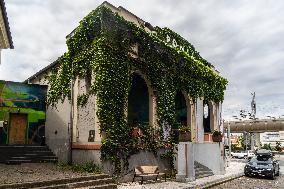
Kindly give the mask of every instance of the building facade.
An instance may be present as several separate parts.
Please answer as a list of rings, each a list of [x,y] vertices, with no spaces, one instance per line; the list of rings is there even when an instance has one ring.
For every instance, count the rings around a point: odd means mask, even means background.
[[[108,127],[116,130],[113,126],[106,123],[103,119],[107,119],[112,123],[116,123],[117,117],[108,114],[110,118],[104,118],[102,107],[115,114],[119,111],[123,110],[121,117],[125,117],[121,124],[127,123],[129,130],[136,127],[142,129],[153,128],[162,132],[161,136],[154,136],[162,140],[166,140],[172,136],[173,130],[177,130],[183,125],[188,125],[191,131],[192,151],[197,162],[203,164],[212,169],[214,173],[220,173],[224,169],[221,143],[212,142],[212,132],[220,129],[222,123],[221,110],[222,103],[204,97],[215,97],[209,86],[206,89],[208,93],[198,97],[192,97],[188,91],[195,91],[186,87],[187,91],[182,89],[164,94],[163,86],[168,85],[166,80],[164,84],[156,83],[156,79],[164,80],[163,73],[167,74],[171,64],[152,70],[157,73],[156,77],[151,76],[149,72],[141,67],[142,61],[146,66],[152,63],[146,61],[142,56],[143,49],[147,49],[147,45],[138,42],[131,44],[131,50],[126,52],[126,56],[134,62],[132,66],[128,67],[124,75],[118,75],[117,78],[129,78],[124,86],[111,81],[105,80],[101,86],[105,87],[101,91],[93,92],[98,85],[92,85],[100,81],[99,71],[112,66],[116,58],[124,59],[120,55],[109,57],[108,52],[116,51],[110,45],[118,45],[113,41],[106,41],[94,51],[90,52],[94,59],[98,58],[101,54],[106,53],[105,56],[110,58],[97,67],[93,64],[91,59],[80,63],[73,63],[77,61],[85,60],[84,56],[90,55],[83,50],[90,44],[91,40],[97,39],[100,35],[99,31],[110,32],[108,38],[116,38],[119,30],[130,31],[126,35],[126,40],[133,40],[134,33],[143,35],[146,40],[157,40],[157,44],[152,46],[152,51],[169,63],[173,61],[173,74],[179,75],[177,71],[183,72],[187,68],[186,58],[190,58],[197,66],[194,72],[199,70],[199,66],[207,70],[208,76],[200,71],[193,79],[202,78],[198,82],[206,82],[206,78],[218,78],[219,74],[210,63],[206,61],[195,51],[193,46],[181,37],[168,29],[155,28],[122,7],[115,7],[105,1],[99,8],[92,12],[81,23],[67,38],[69,52],[47,67],[25,81],[26,83],[47,84],[50,94],[56,92],[58,82],[59,89],[67,89],[72,86],[70,90],[66,90],[70,96],[55,102],[56,107],[48,107],[46,125],[46,142],[62,162],[69,160],[80,163],[91,161],[101,165],[102,148],[112,137],[116,138],[116,132],[107,140],[111,133]],[[137,165],[156,164],[163,168],[167,167],[166,163],[158,156],[143,150],[129,157],[129,168]],[[120,100],[127,102],[117,109],[113,101],[121,94],[119,89],[102,104],[102,96],[109,93],[109,89],[118,87],[122,89],[127,85],[127,95]],[[68,70],[73,72],[80,70],[85,73],[74,76],[70,83],[60,78]],[[78,48],[73,46],[73,41],[83,36],[78,31],[85,32]],[[170,109],[166,110],[161,109],[162,105],[166,106],[169,101],[175,102],[169,105]],[[83,71],[84,67],[91,66],[97,71]],[[212,157],[216,158],[217,165],[207,160]],[[162,37],[156,37],[157,31],[164,32]],[[105,70],[107,78],[114,70]],[[176,82],[178,86],[183,82],[172,79],[169,81]],[[71,58],[72,66],[65,70]],[[93,28],[87,25],[95,23],[97,28]],[[58,79],[48,82],[48,77]],[[125,133],[121,133],[128,138],[133,137]],[[113,153],[111,150],[115,150],[115,144],[108,153]],[[106,52],[101,52],[101,48],[106,48]],[[134,28],[132,32],[127,26]],[[219,94],[223,94],[224,86]],[[57,75],[52,73],[57,69]],[[217,82],[212,88],[218,86]],[[190,70],[185,76],[190,75]],[[224,81],[220,76],[219,81]],[[100,43],[100,39],[94,41]],[[127,144],[123,144],[126,150]],[[120,69],[121,73],[126,70]],[[195,87],[199,86],[197,81]],[[195,168],[192,164],[191,170]],[[167,121],[175,119],[173,122]],[[88,18],[100,19],[93,20]],[[123,24],[119,24],[121,20]],[[117,134],[121,131],[117,130]]]

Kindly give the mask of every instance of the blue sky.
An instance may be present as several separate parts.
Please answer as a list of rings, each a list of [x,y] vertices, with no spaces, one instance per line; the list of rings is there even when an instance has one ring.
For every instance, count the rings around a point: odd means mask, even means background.
[[[181,0],[177,1],[167,0],[109,0],[114,6],[122,6],[154,26],[169,27],[191,42],[203,57],[213,64],[229,82],[226,92],[223,107],[225,120],[232,119],[232,115],[237,115],[240,109],[250,110],[251,92],[256,91],[257,117],[263,118],[269,115],[279,116],[284,115],[284,32],[284,1],[264,0],[240,0],[236,1],[220,0]],[[84,0],[5,0],[15,49],[2,51],[2,63],[0,67],[0,79],[16,81],[23,81],[55,60],[66,51],[65,37],[76,27],[81,19],[104,1]]]

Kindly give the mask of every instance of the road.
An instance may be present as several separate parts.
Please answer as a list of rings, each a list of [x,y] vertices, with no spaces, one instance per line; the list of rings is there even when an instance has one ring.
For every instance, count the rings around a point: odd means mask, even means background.
[[[237,179],[230,181],[214,187],[211,188],[214,189],[284,189],[284,155],[275,155],[275,160],[276,158],[279,162],[280,166],[280,176],[276,177],[275,181],[267,178],[259,177],[241,177]],[[238,161],[246,161],[244,160],[235,160]]]

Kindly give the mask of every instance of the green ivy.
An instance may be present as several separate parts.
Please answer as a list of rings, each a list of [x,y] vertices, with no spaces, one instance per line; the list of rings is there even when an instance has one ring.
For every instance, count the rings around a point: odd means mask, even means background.
[[[131,84],[131,72],[138,70],[143,73],[151,84],[151,87],[157,91],[157,104],[158,122],[161,128],[167,127],[170,128],[176,123],[175,116],[175,96],[178,91],[183,91],[187,93],[194,99],[200,97],[217,102],[222,101],[224,96],[224,91],[227,84],[227,80],[220,76],[212,69],[211,64],[201,57],[191,44],[174,32],[167,28],[162,29],[157,27],[155,28],[156,32],[151,34],[145,31],[145,27],[139,27],[133,23],[127,21],[104,6],[102,6],[93,11],[82,20],[77,28],[68,36],[67,40],[68,52],[58,59],[60,67],[54,70],[52,75],[49,78],[51,88],[48,95],[48,101],[50,105],[56,105],[59,99],[64,100],[70,93],[70,86],[75,78],[80,77],[80,78],[89,77],[93,74],[95,77],[91,85],[91,89],[84,95],[79,97],[79,104],[84,105],[91,94],[96,95],[98,108],[97,115],[100,122],[100,128],[104,138],[102,141],[101,156],[103,160],[109,160],[113,162],[115,166],[116,173],[120,172],[123,166],[128,165],[128,159],[132,154],[137,152],[137,146],[134,139],[129,136],[131,129],[127,124],[125,112],[127,108],[127,100]],[[167,35],[173,36],[183,48],[172,46],[169,43],[165,42]],[[172,146],[168,153],[172,153],[167,157],[173,157],[174,148],[172,135],[164,140]],[[138,59],[131,55],[136,53],[131,50],[136,43],[138,46]],[[150,145],[144,149],[152,149],[158,147]]]

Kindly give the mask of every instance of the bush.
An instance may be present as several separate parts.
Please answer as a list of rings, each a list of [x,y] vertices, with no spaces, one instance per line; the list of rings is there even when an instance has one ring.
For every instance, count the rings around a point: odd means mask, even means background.
[[[282,151],[281,144],[279,141],[276,142],[275,151],[277,151],[281,152]]]
[[[214,130],[212,134],[213,137],[218,136],[222,136],[222,132],[217,130]]]

